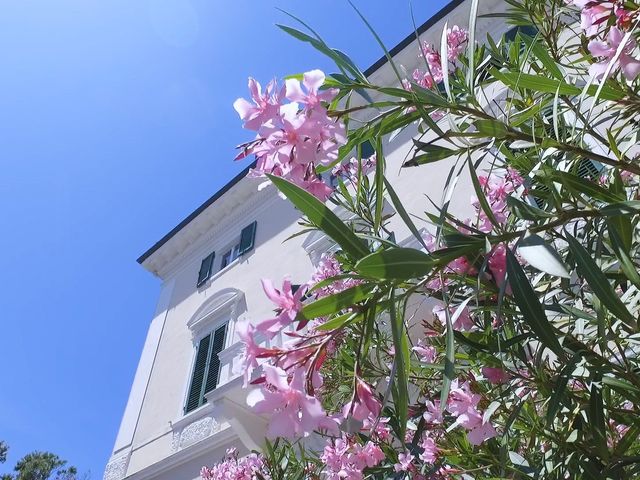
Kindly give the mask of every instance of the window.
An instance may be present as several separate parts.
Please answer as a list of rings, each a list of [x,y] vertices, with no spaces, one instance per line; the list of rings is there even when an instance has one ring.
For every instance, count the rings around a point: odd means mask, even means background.
[[[199,287],[205,283],[211,276],[213,271],[213,264],[215,257],[215,252],[213,252],[203,259],[201,265],[198,276],[197,287]]]
[[[537,27],[531,26],[515,26],[508,30],[505,34],[505,40],[509,42],[514,41],[517,33],[521,33],[526,35],[530,37],[535,37],[538,33]]]
[[[257,222],[253,222],[242,230],[239,238],[236,243],[227,250],[223,255],[221,259],[220,267],[219,269],[221,270],[228,266],[235,260],[245,253],[251,250],[254,246],[255,234]]]
[[[220,267],[220,270],[224,269],[227,266],[240,256],[239,251],[240,253],[240,245],[236,244],[228,251],[222,256]]]
[[[185,414],[203,405],[206,401],[205,395],[216,388],[218,384],[220,372],[220,362],[218,354],[224,349],[227,325],[228,324],[224,324],[200,340],[197,347],[195,356],[196,356],[185,408]]]
[[[238,240],[229,248],[225,252],[222,256],[218,270],[222,270],[229,265],[235,260],[244,254],[253,249],[255,241],[255,237],[257,222],[253,222],[242,229]],[[215,270],[214,266],[215,260],[215,252],[213,252],[203,259],[201,265],[198,276],[197,287],[203,286],[211,277]]]
[[[369,139],[361,144],[361,158],[364,159],[368,158],[375,154],[375,150]]]

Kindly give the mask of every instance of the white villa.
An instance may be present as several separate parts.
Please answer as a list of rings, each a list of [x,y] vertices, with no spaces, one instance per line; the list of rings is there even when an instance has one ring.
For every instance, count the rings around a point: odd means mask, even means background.
[[[283,241],[299,230],[299,213],[270,186],[258,191],[259,179],[246,178],[247,168],[199,207],[137,260],[143,267],[161,280],[159,299],[149,329],[112,453],[104,474],[104,480],[189,480],[198,478],[201,467],[219,461],[229,447],[236,447],[241,454],[261,448],[267,421],[249,411],[245,402],[247,390],[243,389],[240,368],[242,347],[237,337],[236,326],[239,321],[257,321],[272,316],[273,306],[263,293],[260,278],[270,278],[277,283],[288,274],[295,285],[308,281],[320,256],[332,248],[332,240],[318,233]],[[425,193],[439,201],[449,169],[444,163],[400,170],[416,131],[408,129],[384,145],[387,161],[387,173],[408,211],[417,215],[430,209]],[[471,1],[453,0],[418,29],[420,38],[439,45],[443,24],[467,26]],[[391,51],[394,60],[410,73],[418,66],[418,43],[413,32]],[[476,38],[481,42],[489,33],[497,39],[510,28],[500,18],[485,18],[478,21]],[[382,58],[364,72],[375,84],[398,84],[386,59]],[[467,211],[473,190],[468,178],[461,177],[450,209],[455,213]],[[393,217],[390,224],[400,245],[412,246],[414,241],[402,223]],[[505,3],[498,0],[480,0],[480,14],[493,12]],[[282,341],[277,336],[272,343]]]

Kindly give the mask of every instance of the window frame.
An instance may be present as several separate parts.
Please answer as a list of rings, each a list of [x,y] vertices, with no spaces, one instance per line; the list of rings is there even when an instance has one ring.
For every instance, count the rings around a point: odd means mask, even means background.
[[[207,403],[206,395],[217,388],[220,383],[221,366],[218,354],[225,350],[228,342],[231,319],[228,318],[220,322],[217,322],[211,327],[194,339],[193,359],[188,382],[186,394],[183,407],[183,414],[186,415],[194,411],[203,406]],[[210,339],[207,348],[206,359],[197,401],[197,405],[190,407],[194,378],[197,371],[197,361],[202,341],[208,338]],[[209,380],[209,374],[211,365],[214,359],[213,354],[217,357],[218,362],[215,385],[207,391],[207,384]],[[224,329],[221,348],[215,353],[215,336],[220,329]]]

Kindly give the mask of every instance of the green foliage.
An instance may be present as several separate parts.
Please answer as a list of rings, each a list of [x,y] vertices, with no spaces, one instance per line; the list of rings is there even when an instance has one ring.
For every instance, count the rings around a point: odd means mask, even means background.
[[[354,185],[341,184],[331,201],[349,214],[347,222],[298,187],[274,176],[271,181],[306,215],[308,227],[322,230],[341,247],[340,260],[346,277],[363,284],[305,305],[303,319],[323,318],[319,330],[335,332],[337,345],[322,370],[327,382],[320,391],[327,411],[339,411],[351,397],[356,376],[377,385],[395,438],[384,446],[387,462],[366,471],[367,478],[406,478],[392,469],[401,452],[422,453],[417,440],[430,431],[437,430],[441,456],[434,466],[421,462],[420,473],[427,476],[446,464],[470,478],[637,478],[640,472],[640,341],[638,322],[640,310],[640,209],[638,145],[639,100],[638,81],[626,83],[618,73],[601,82],[585,81],[591,58],[586,47],[589,39],[576,33],[578,13],[562,0],[506,0],[511,10],[502,16],[512,24],[536,30],[535,34],[516,33],[511,40],[488,38],[485,45],[475,45],[459,58],[459,69],[445,70],[443,86],[431,89],[371,84],[350,60],[318,38],[287,27],[283,29],[334,59],[342,74],[333,76],[331,86],[340,89],[339,98],[348,105],[358,104],[358,127],[351,129],[340,160],[350,157],[365,140],[377,146],[378,169],[370,176],[360,174]],[[411,215],[385,173],[384,146],[390,136],[417,123],[413,147],[402,167],[450,169],[440,202],[433,201],[423,218]],[[474,446],[447,411],[443,420],[450,428],[426,424],[423,416],[428,402],[440,400],[443,412],[452,388],[465,382],[479,399],[484,418],[497,428],[497,436]],[[316,455],[295,444],[279,441],[265,449],[276,478],[314,478],[322,468]],[[470,223],[450,213],[449,205],[459,179],[466,175],[478,201]],[[389,198],[398,218],[421,246],[417,248],[400,247],[390,236],[390,218],[383,217],[383,198]],[[490,178],[520,177],[502,205],[491,198]],[[437,318],[412,318],[411,304],[438,300],[445,312]],[[434,362],[423,362],[412,352],[417,328],[437,352]],[[501,369],[509,379],[494,386],[482,375],[485,367]],[[348,123],[352,112],[333,104],[331,113]],[[356,426],[348,432],[354,442],[363,442],[370,437]],[[428,224],[433,244],[428,245],[416,224]],[[461,315],[468,315],[474,328],[460,328]],[[436,123],[433,113],[445,114],[447,121]],[[505,265],[501,276],[496,264],[501,257]],[[636,2],[627,2],[627,9],[638,9]]]

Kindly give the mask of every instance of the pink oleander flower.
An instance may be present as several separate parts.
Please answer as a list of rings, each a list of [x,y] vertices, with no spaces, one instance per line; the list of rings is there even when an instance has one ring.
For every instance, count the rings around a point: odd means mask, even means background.
[[[319,400],[305,392],[305,372],[301,367],[294,371],[290,381],[286,372],[280,368],[265,364],[263,368],[265,381],[261,388],[252,390],[247,397],[247,404],[257,413],[271,415],[267,434],[269,438],[282,437],[292,439],[307,436],[313,431],[322,429],[337,434],[337,422],[326,414]]]
[[[467,438],[470,443],[475,446],[481,445],[483,443],[487,440],[497,436],[497,432],[493,426],[490,422],[486,422],[477,426],[471,430],[467,434]]]
[[[434,439],[429,436],[426,432],[422,438],[419,447],[424,451],[418,456],[422,461],[433,464],[437,459],[439,455],[439,450]]]
[[[406,471],[410,471],[412,468],[412,463],[415,457],[411,453],[407,452],[408,453],[400,453],[398,456],[398,462],[394,466],[394,470],[397,472]]]
[[[635,176],[636,175],[631,172],[627,171],[621,171],[620,174],[622,181],[627,186],[633,183]]]
[[[467,430],[467,437],[470,443],[476,446],[497,435],[495,428],[488,421],[484,423],[482,414],[477,407],[482,397],[478,394],[472,392],[466,382],[459,387],[456,381],[455,388],[451,389],[447,402],[447,410],[456,417],[456,423]]]
[[[443,420],[443,414],[440,408],[440,403],[439,399],[434,401],[426,401],[426,410],[423,414],[423,417],[428,424],[442,424]]]
[[[284,89],[279,90],[275,80],[271,81],[267,86],[263,93],[260,84],[254,78],[249,78],[248,85],[254,105],[244,98],[240,98],[235,101],[233,105],[240,117],[245,122],[244,128],[251,130],[257,130],[261,125],[270,121],[279,115],[281,103],[284,97]]]
[[[323,254],[312,276],[310,284],[314,285],[337,276],[344,274],[340,264],[333,254]],[[357,285],[361,282],[357,279],[347,278],[338,279],[323,287],[313,291],[317,298],[320,298],[337,293]]]
[[[345,405],[343,411],[343,417],[346,418],[350,415],[356,420],[363,421],[371,416],[375,418],[379,416],[382,406],[380,402],[377,398],[371,386],[358,377],[356,377],[356,388],[353,396],[350,402]]]
[[[255,342],[254,337],[256,329],[255,326],[248,322],[245,322],[238,325],[238,335],[240,339],[244,344],[244,351],[242,367],[244,374],[244,386],[246,387],[250,381],[253,370],[259,366],[257,359],[259,356],[267,352],[267,349],[261,347]]]
[[[475,326],[470,314],[468,307],[464,307],[461,312],[457,319],[453,321],[452,325],[455,330],[464,331],[472,330]],[[433,309],[434,314],[443,325],[446,325],[446,315],[444,307],[440,305],[436,305]],[[457,307],[449,307],[450,316],[452,317],[456,311]]]
[[[370,468],[375,466],[385,459],[385,454],[377,445],[370,441],[362,445],[350,441],[344,437],[332,440],[326,445],[320,458],[324,462],[325,466],[323,473],[328,480],[338,480],[349,479],[360,480],[364,478],[364,469],[368,467]]]
[[[448,60],[452,62],[458,59],[461,53],[465,50],[468,39],[468,32],[467,30],[456,25],[448,29],[447,32],[448,56]]]
[[[631,27],[635,14],[633,11],[626,10],[621,4],[617,4],[614,9],[616,20],[616,26],[623,30],[627,30]]]
[[[289,279],[284,279],[282,290],[277,290],[270,280],[264,279],[262,281],[263,289],[268,298],[278,307],[278,315],[274,318],[261,321],[256,326],[256,330],[265,334],[268,338],[272,338],[280,331],[292,323],[295,319],[302,307],[301,299],[304,295],[306,291],[306,286],[301,286],[294,294],[292,291],[292,286]]]
[[[587,35],[590,36],[596,35],[601,28],[606,25],[606,21],[611,14],[613,9],[613,4],[610,2],[604,2],[600,3],[590,2],[590,5],[582,8],[581,17],[581,26]]]
[[[320,70],[316,69],[303,74],[303,83],[296,79],[290,79],[286,80],[286,97],[293,102],[298,102],[304,104],[307,110],[311,110],[321,105],[321,102],[331,102],[338,92],[336,89],[329,89],[322,91],[319,90],[325,81],[325,74]],[[306,88],[307,94],[303,91],[302,86]]]
[[[203,467],[200,473],[202,480],[255,480],[259,476],[267,480],[271,478],[268,474],[264,460],[261,456],[254,454],[238,459],[236,449],[228,449],[224,460],[212,467]]]
[[[501,288],[506,278],[506,246],[502,243],[501,243],[493,247],[493,248],[489,255],[488,265],[490,271],[497,286]],[[510,292],[508,285],[506,292]]]
[[[589,41],[588,48],[591,54],[595,57],[601,58],[604,60],[591,66],[588,73],[596,79],[601,79],[604,75],[611,62],[616,54],[616,52],[623,40],[624,34],[618,27],[611,27],[608,34],[606,42],[595,40]],[[611,72],[615,71],[619,68],[627,80],[633,81],[640,73],[640,62],[632,56],[637,44],[634,39],[630,38],[624,47],[619,58],[613,65]]]
[[[237,100],[234,106],[245,121],[245,127],[258,131],[255,139],[238,147],[241,151],[236,160],[254,154],[256,158],[256,168],[251,171],[251,176],[264,176],[268,174],[282,177],[301,187],[324,202],[330,195],[333,190],[322,181],[315,167],[321,165],[328,166],[337,160],[340,146],[346,143],[346,130],[344,124],[329,117],[323,102],[331,99],[337,93],[331,89],[319,91],[325,79],[324,74],[317,69],[304,74],[302,86],[298,80],[288,80],[285,88],[275,93],[276,85],[272,82],[263,95],[257,82],[250,80],[250,88],[255,105],[243,99]],[[291,103],[283,103],[286,94]]]
[[[376,165],[376,157],[374,153],[373,155],[367,158],[362,158],[360,162],[357,158],[353,157],[347,162],[343,164],[339,164],[333,167],[332,174],[337,177],[343,177],[354,185],[358,180],[360,171],[363,176],[368,174],[374,170]]]
[[[371,415],[363,421],[362,431],[368,433],[370,432],[372,439],[384,442],[391,438],[391,430],[388,424],[390,418],[386,417],[379,417]]]
[[[422,339],[419,339],[416,345],[411,348],[419,357],[421,362],[428,363],[434,363],[436,357],[437,351],[435,347],[424,344]]]
[[[490,383],[495,384],[500,384],[508,382],[510,380],[510,376],[505,370],[501,368],[489,367],[483,367],[481,371],[483,375]]]

